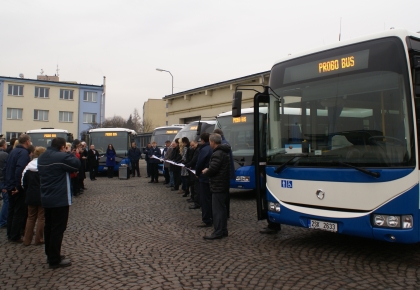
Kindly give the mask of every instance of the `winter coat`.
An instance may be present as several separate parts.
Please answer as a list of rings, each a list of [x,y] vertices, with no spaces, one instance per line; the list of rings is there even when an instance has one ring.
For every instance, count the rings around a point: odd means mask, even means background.
[[[148,152],[149,159],[149,163],[155,163],[157,164],[161,162],[157,159],[151,157],[154,156],[160,158],[161,156],[161,152],[160,148],[156,147],[155,148],[151,147]]]
[[[171,156],[169,159],[174,162],[176,163],[180,163],[182,159],[182,156],[179,151],[179,146],[175,146],[177,147],[173,148]],[[172,164],[170,164],[170,170],[173,171],[179,172],[181,170],[180,167]]]
[[[5,164],[9,154],[5,151],[1,149],[0,150],[0,183],[3,183],[4,181],[3,168],[4,170]]]
[[[114,150],[111,150],[107,149],[106,154],[106,166],[114,166],[116,165],[116,161],[115,160],[116,154]]]
[[[21,145],[17,145],[10,153],[6,161],[3,171],[4,180],[4,184],[3,188],[7,189],[9,192],[15,188],[19,190],[18,191],[22,190],[21,185],[22,172],[30,161],[28,150]]]
[[[201,145],[196,165],[196,174],[199,178],[199,182],[209,183],[209,181],[208,177],[202,174],[202,170],[209,167],[209,165],[210,159],[213,153],[213,151],[209,144],[209,142],[206,143]]]
[[[23,172],[22,177],[21,183],[24,190],[26,196],[25,201],[26,204],[32,206],[41,206],[40,178],[37,166],[38,162],[38,158],[35,158],[27,165]]]
[[[229,153],[231,150],[230,146],[226,144],[220,144],[215,148],[211,157],[208,169],[205,175],[209,177],[210,181],[210,190],[212,194],[217,193],[228,193],[230,186],[230,158]]]
[[[185,165],[190,158],[191,160],[191,152],[190,154],[191,148],[189,146],[185,146],[183,149],[183,154],[181,162],[182,163]],[[189,176],[188,170],[187,170],[184,165],[181,170],[181,176]]]
[[[100,159],[98,151],[95,149],[94,151],[90,149],[88,150],[87,159],[87,163],[89,167],[90,168],[94,168],[99,166],[99,159]]]
[[[141,154],[140,149],[136,147],[137,148],[133,148],[131,147],[128,151],[128,157],[130,160],[136,162],[134,161],[139,161],[141,158]]]
[[[232,151],[231,149],[229,153],[230,161],[230,179],[235,179],[235,172],[234,161]],[[229,145],[231,147],[229,143],[224,137],[222,134],[222,139],[221,143]]]
[[[38,168],[40,179],[41,198],[42,206],[45,208],[52,208],[68,206],[72,204],[72,197],[70,175],[71,172],[76,172],[80,166],[80,160],[75,155],[68,153],[59,151],[58,149],[49,146],[46,151],[38,158]]]
[[[173,147],[169,146],[171,147],[166,147],[164,150],[164,160],[167,161],[165,160],[170,160],[172,154],[173,148]],[[165,168],[169,168],[170,167],[170,163],[166,162],[165,161],[164,166]]]

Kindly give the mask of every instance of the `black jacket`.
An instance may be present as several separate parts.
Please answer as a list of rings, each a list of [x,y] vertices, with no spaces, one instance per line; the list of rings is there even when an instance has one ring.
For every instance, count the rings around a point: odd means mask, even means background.
[[[100,159],[98,151],[95,148],[95,152],[94,154],[93,150],[89,149],[87,156],[87,163],[89,167],[90,168],[94,168],[99,166],[99,159]]]
[[[21,145],[17,145],[10,153],[6,161],[5,166],[3,170],[4,180],[4,188],[10,191],[15,188],[21,191],[21,183],[22,173],[25,168],[30,161],[28,150]]]
[[[75,155],[65,152],[61,152],[57,149],[49,146],[46,151],[38,158],[38,169],[40,178],[41,198],[42,206],[45,208],[52,208],[68,206],[72,204],[72,197],[71,188],[70,173],[78,171],[80,164],[80,160]]]
[[[211,193],[228,193],[230,186],[230,158],[229,153],[231,149],[229,145],[225,144],[221,144],[216,147],[213,151],[213,153],[210,159],[208,170],[205,175],[209,177],[210,181],[210,189]]]
[[[133,161],[139,161],[141,158],[141,153],[140,149],[136,147],[136,148],[131,147],[128,151],[128,158]]]
[[[37,158],[35,158],[27,165],[23,173],[22,180],[22,187],[24,188],[25,196],[25,204],[32,206],[41,206],[40,180],[37,165]]]
[[[192,149],[191,146],[189,150],[190,152],[191,155],[192,153],[192,157],[185,163],[185,167],[193,169],[195,169],[195,168],[197,161],[199,153],[199,147],[196,147],[196,149]]]

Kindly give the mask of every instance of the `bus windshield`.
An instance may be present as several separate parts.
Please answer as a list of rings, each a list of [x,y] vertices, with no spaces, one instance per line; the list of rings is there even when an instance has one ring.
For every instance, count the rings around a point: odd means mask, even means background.
[[[278,64],[273,67],[269,83],[275,94],[270,95],[268,117],[267,152],[267,164],[281,164],[289,160],[293,154],[297,158],[289,164],[293,166],[342,166],[346,163],[354,166],[369,167],[394,167],[411,166],[415,164],[414,153],[413,122],[411,112],[410,90],[407,72],[407,62],[402,42],[396,38],[385,38],[335,49],[299,58]]]
[[[119,131],[120,132],[90,132],[90,144],[94,145],[99,154],[105,154],[107,148],[109,144],[112,144],[118,156],[123,156],[127,153],[129,145],[129,135],[127,132],[123,132]]]
[[[59,137],[64,138],[67,142],[67,133],[55,133],[45,132],[43,133],[28,133],[31,139],[31,141],[34,146],[38,146],[47,147],[51,146],[51,142],[53,138]]]
[[[178,127],[174,127],[176,128],[165,128],[155,129],[152,134],[151,141],[152,142],[156,142],[158,146],[165,146],[165,142],[168,140],[172,141],[176,135],[182,128]]]

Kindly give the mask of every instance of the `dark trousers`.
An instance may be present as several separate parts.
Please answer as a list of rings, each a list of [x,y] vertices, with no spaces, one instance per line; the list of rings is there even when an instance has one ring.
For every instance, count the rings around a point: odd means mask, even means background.
[[[132,170],[131,172],[133,177],[135,176],[136,170],[137,172],[137,176],[140,177],[139,160],[130,160],[131,166],[131,170]]]
[[[45,244],[45,252],[50,265],[55,265],[60,263],[60,258],[61,248],[63,237],[64,232],[66,229],[68,220],[69,212],[69,206],[63,206],[65,207],[49,208],[44,208],[45,216],[44,238]]]
[[[174,189],[177,190],[178,190],[180,185],[181,185],[181,167],[177,166],[173,166],[174,185]]]
[[[114,174],[114,166],[108,166],[107,173],[108,178],[113,178]]]
[[[80,186],[79,179],[76,175],[76,177],[71,178],[72,191],[73,196],[78,196],[80,193]]]
[[[151,163],[147,160],[146,159],[147,169],[147,177],[151,177],[152,174],[151,169]]]
[[[212,193],[211,198],[212,196],[212,211],[214,230],[213,235],[218,236],[220,236],[228,233],[227,228],[227,220],[226,197],[226,193]]]
[[[202,211],[202,221],[207,224],[211,224],[212,222],[212,195],[211,195],[209,183],[201,182],[200,183],[200,204]]]
[[[150,168],[151,174],[151,181],[156,181],[157,183],[158,179],[158,173],[159,175],[158,168],[158,163],[150,163],[151,170]]]
[[[228,189],[226,196],[226,202],[227,218],[231,217],[230,216],[230,194]]]
[[[169,184],[168,183],[170,182],[169,167],[164,167],[164,173],[165,183]]]
[[[90,179],[93,180],[96,178],[96,175],[98,171],[98,167],[96,166],[91,166],[90,169]]]
[[[194,177],[194,197],[192,197],[193,200],[195,205],[200,206],[200,183],[198,178]]]
[[[27,206],[25,203],[25,194],[21,188],[18,193],[12,195],[11,191],[8,192],[9,204],[8,212],[7,227],[7,233],[8,239],[13,240],[17,240],[21,239],[21,231],[26,221],[26,216]]]

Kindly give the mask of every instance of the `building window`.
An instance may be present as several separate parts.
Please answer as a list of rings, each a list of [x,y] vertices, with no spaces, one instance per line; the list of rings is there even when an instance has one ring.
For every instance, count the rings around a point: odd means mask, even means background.
[[[17,138],[23,133],[19,132],[6,132],[6,141],[9,142],[11,142],[9,141],[13,138]]]
[[[73,100],[73,90],[60,89],[60,99],[67,100]]]
[[[23,109],[15,108],[7,108],[7,119],[17,119],[21,120],[22,119],[22,115]]]
[[[84,113],[83,116],[83,123],[96,123],[96,115],[98,114],[88,113]]]
[[[83,100],[87,102],[97,102],[97,92],[87,91],[84,92],[84,96]]]
[[[35,87],[35,97],[38,98],[49,98],[49,88],[43,87]]]
[[[8,88],[8,95],[19,96],[23,96],[23,85],[10,85],[9,83]]]
[[[48,121],[48,115],[49,111],[45,110],[34,110],[34,120],[43,121]]]
[[[73,122],[73,112],[61,111],[59,111],[59,122]]]

